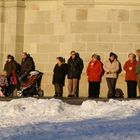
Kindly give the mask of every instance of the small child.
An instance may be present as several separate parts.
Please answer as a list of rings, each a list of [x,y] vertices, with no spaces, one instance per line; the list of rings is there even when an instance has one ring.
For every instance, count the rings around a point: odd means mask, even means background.
[[[7,75],[5,71],[1,73],[0,76],[0,96],[2,97],[6,95],[4,95],[7,85],[8,87]]]

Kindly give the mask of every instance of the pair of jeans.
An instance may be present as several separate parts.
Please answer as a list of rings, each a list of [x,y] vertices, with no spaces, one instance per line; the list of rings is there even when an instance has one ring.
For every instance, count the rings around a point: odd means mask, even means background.
[[[117,79],[115,78],[106,78],[108,89],[108,98],[114,98],[115,96],[116,85]]]

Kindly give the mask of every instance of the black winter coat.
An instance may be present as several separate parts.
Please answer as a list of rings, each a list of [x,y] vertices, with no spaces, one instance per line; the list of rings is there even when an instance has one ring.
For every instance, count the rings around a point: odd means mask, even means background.
[[[20,75],[21,74],[30,74],[28,73],[35,70],[35,65],[33,60],[32,57],[28,57],[24,60],[22,60],[21,67]]]
[[[10,62],[7,61],[4,67],[4,71],[8,72],[7,73],[7,77],[10,77],[11,76],[13,71],[16,71],[16,62],[13,60]]]
[[[74,79],[72,78],[80,79],[81,74],[84,67],[83,61],[78,55],[73,61],[71,57],[70,57],[68,61],[68,79]]]
[[[65,77],[67,74],[67,64],[63,64],[59,66],[57,63],[54,68],[54,69],[53,73],[54,71],[53,78],[53,82],[51,83],[56,84],[60,84],[64,86],[65,84]]]

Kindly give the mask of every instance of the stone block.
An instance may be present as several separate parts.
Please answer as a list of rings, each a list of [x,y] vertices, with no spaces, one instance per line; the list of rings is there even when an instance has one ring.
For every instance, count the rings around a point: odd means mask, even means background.
[[[118,20],[118,21],[122,22],[126,22],[129,21],[129,11],[127,10],[119,10],[118,13],[118,18],[117,16]]]
[[[121,53],[129,53],[134,52],[134,50],[133,43],[115,43],[114,46],[114,52]],[[129,49],[128,50],[128,48],[129,48]]]
[[[99,33],[98,37],[98,41],[101,42],[119,42],[120,40],[120,36],[118,35],[106,34],[102,34],[100,35]]]
[[[26,24],[25,27],[25,34],[31,35],[38,34],[38,35],[41,34],[53,34],[54,32],[54,24],[52,23],[48,24]]]
[[[140,34],[140,23],[123,23],[121,27],[122,34]]]
[[[130,21],[133,22],[140,22],[140,10],[134,10],[130,12]]]
[[[50,22],[50,18],[51,14],[50,11],[40,11],[36,12],[36,23],[43,23]]]
[[[101,22],[107,21],[107,14],[108,10],[99,8],[89,8],[88,11],[88,16],[87,20],[90,21],[95,21],[98,22],[96,21]]]
[[[43,53],[37,53],[35,54],[30,54],[32,55],[34,59],[37,64],[42,64],[47,65],[49,63],[49,59],[47,54]]]
[[[128,42],[126,43],[132,42],[130,43],[140,42],[140,35],[122,35],[121,38],[121,42]]]
[[[37,70],[44,73],[45,69],[44,71],[45,66],[44,65],[46,64],[42,64],[36,63],[35,67],[36,65],[36,70]]]
[[[87,43],[87,51],[94,53],[104,52],[108,52],[113,51],[113,44],[111,43]]]
[[[124,9],[120,10],[122,9],[118,10],[120,9],[110,9],[112,10],[108,10],[107,18],[108,20],[116,22],[116,21],[120,22],[124,22],[129,21],[129,11]]]
[[[87,20],[88,12],[88,10],[86,9],[77,9],[76,12],[76,19],[79,20]]]
[[[138,49],[140,49],[140,43],[136,43],[135,45],[134,43],[134,52]]]
[[[60,50],[60,48],[59,43],[48,43],[44,44],[39,44],[37,47],[38,54],[39,53],[46,53],[59,52]]]
[[[71,33],[111,33],[112,31],[112,24],[108,22],[72,22],[71,25],[70,29]]]
[[[53,35],[49,37],[49,41],[52,42],[56,42],[60,43],[64,42],[65,36],[63,35]]]
[[[120,34],[121,30],[121,24],[118,22],[113,22],[112,25],[112,33],[115,34]]]
[[[97,35],[95,34],[85,34],[87,35],[82,35],[81,37],[81,41],[84,42],[96,42],[97,40]]]
[[[65,23],[55,23],[54,26],[54,34],[57,35],[64,35],[65,33]]]
[[[85,43],[72,43],[72,50],[74,50],[78,52],[85,51],[86,51],[86,48]]]

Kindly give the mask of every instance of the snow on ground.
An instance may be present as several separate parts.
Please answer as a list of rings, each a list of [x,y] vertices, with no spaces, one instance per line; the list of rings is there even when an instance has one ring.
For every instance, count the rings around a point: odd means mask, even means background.
[[[86,101],[80,106],[66,104],[59,100],[53,99],[48,100],[46,99],[25,98],[23,99],[19,99],[13,100],[9,102],[0,102],[0,140],[140,140],[140,100],[124,101],[119,101],[111,100],[108,102],[104,102]]]

